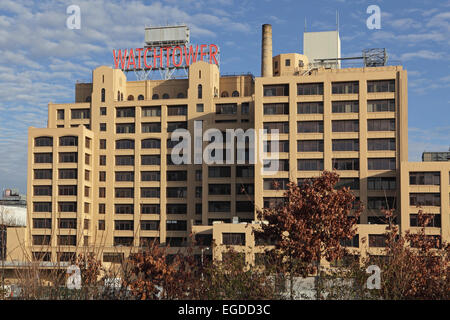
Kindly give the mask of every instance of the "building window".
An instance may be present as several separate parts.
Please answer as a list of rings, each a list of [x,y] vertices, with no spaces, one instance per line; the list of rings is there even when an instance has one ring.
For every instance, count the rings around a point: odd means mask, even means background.
[[[332,120],[332,131],[335,132],[358,132],[359,130],[359,120]]]
[[[99,181],[103,182],[106,181],[106,172],[104,171],[99,171]]]
[[[152,100],[158,100],[159,99],[159,95],[155,93],[155,94],[152,95]]]
[[[332,94],[355,94],[359,93],[359,82],[339,82],[335,83],[332,83]]]
[[[100,146],[99,145],[100,149],[106,149],[106,139],[100,139],[100,144],[99,142]]]
[[[368,131],[395,131],[395,119],[369,119],[368,122]]]
[[[59,141],[59,145],[62,146],[77,146],[78,144],[78,137],[74,136],[62,136],[64,137],[60,137]]]
[[[175,106],[168,106],[167,109],[167,115],[170,116],[183,116],[187,115],[187,105],[179,105]]]
[[[114,229],[117,230],[133,230],[134,228],[134,221],[132,220],[118,220],[114,221]]]
[[[196,107],[196,112],[204,112],[204,104],[197,104]]]
[[[378,92],[395,92],[395,80],[377,80],[375,81],[367,81],[367,90],[369,93]]]
[[[265,104],[263,105],[263,109],[264,115],[285,115],[289,114],[289,104],[287,103],[275,103],[273,104]]]
[[[368,197],[368,206],[367,204],[368,209],[378,210],[387,209],[395,209],[396,207],[396,198],[394,197],[386,197],[382,196],[384,197]]]
[[[106,96],[105,92],[105,88],[102,88],[101,93],[101,102],[105,102],[105,94]]]
[[[335,189],[340,189],[344,187],[347,187],[352,190],[359,190],[360,188],[360,182],[359,178],[340,178],[338,182],[335,186]]]
[[[124,123],[122,124],[116,124],[116,133],[118,134],[135,133],[135,124],[133,123]],[[106,126],[106,124],[104,125]],[[105,128],[106,131],[106,127]]]
[[[297,142],[297,151],[300,152],[323,152],[324,145],[323,140],[300,140],[298,141]]]
[[[229,97],[229,93],[227,91],[223,91],[221,94],[221,97]]]
[[[440,172],[410,172],[409,177],[410,177],[409,184],[412,185],[440,185]]]
[[[368,178],[368,182],[367,186],[368,190],[396,190],[396,178],[394,177],[370,177],[372,178]]]
[[[235,103],[231,103],[233,104],[216,104],[216,114],[233,115],[237,113],[237,104]]]
[[[50,169],[34,169],[34,179],[52,179],[52,170]]]
[[[297,87],[297,95],[323,95],[323,83],[304,83],[302,84],[298,84]]]
[[[124,108],[116,108],[116,117],[118,118],[131,117],[135,117],[135,108],[133,107],[128,107]]]
[[[172,132],[178,129],[187,129],[187,122],[185,121],[181,122],[168,122],[167,125],[167,132]]]
[[[264,85],[263,88],[263,95],[266,96],[289,96],[289,85],[287,84],[282,84],[278,85]]]
[[[105,220],[98,220],[98,230],[105,230]]]
[[[209,184],[208,187],[208,194],[211,195],[231,195],[231,185],[229,184]]]
[[[52,227],[51,223],[52,221],[51,219],[47,218],[33,218],[33,228],[38,229],[51,229]]]
[[[198,99],[202,99],[202,86],[200,83],[198,86]]]
[[[297,132],[300,133],[322,133],[324,132],[324,128],[323,121],[301,121],[297,122]]]
[[[117,214],[133,214],[134,212],[134,205],[132,204],[115,204],[115,209],[114,213]]]
[[[141,181],[160,181],[160,171],[141,171]]]
[[[231,168],[228,166],[215,166],[211,167],[208,167],[208,174],[209,178],[224,178],[231,177]]]
[[[436,227],[440,228],[441,226],[441,215],[439,214],[433,214],[431,217],[430,221],[425,225],[424,224],[425,221],[419,221],[418,216],[418,214],[410,214],[410,226],[413,227],[424,227],[422,226],[429,227]]]
[[[410,193],[410,206],[441,206],[441,200],[440,193]]]
[[[144,220],[140,221],[141,230],[149,230],[158,231],[159,229],[160,221],[156,220]]]
[[[383,139],[379,138],[381,139],[368,139],[368,150],[371,151],[382,151],[387,150],[394,151],[396,150],[396,146],[395,139],[393,138],[387,139]]]
[[[160,160],[161,162],[160,155],[142,155],[141,158],[141,165],[160,165]]]
[[[142,117],[157,117],[161,116],[161,108],[160,106],[157,106],[153,107],[143,107],[142,110]]]
[[[134,188],[115,188],[115,197],[118,198],[134,198]]]
[[[57,120],[64,120],[64,117],[65,113],[64,109],[58,109],[57,112]]]
[[[134,101],[134,96],[133,95],[129,95],[127,99],[129,101]]]
[[[240,96],[239,92],[235,90],[235,91],[232,92],[232,97],[239,97]]]
[[[72,196],[77,195],[77,185],[59,185],[58,188],[58,195],[63,196]]]
[[[167,187],[166,192],[167,199],[168,198],[186,198],[187,196],[187,187]]]
[[[297,104],[297,113],[300,114],[323,114],[323,102],[301,102]]]
[[[265,178],[263,181],[263,189],[266,190],[287,190],[287,186],[289,182],[289,179],[285,178]]]
[[[104,253],[103,256],[103,262],[118,263],[122,263],[122,262],[124,259],[124,253]]]
[[[159,198],[160,196],[160,188],[158,187],[148,187],[146,188],[141,188],[141,198]]]
[[[90,109],[71,109],[71,118],[74,119],[90,119]]]
[[[35,143],[35,147],[53,146],[53,138],[51,137],[38,137],[34,139]]]
[[[141,207],[141,214],[160,214],[160,205],[158,204],[142,204]]]
[[[61,212],[77,212],[77,203],[75,202],[68,202],[64,201],[66,202],[58,202],[58,211]]]
[[[242,115],[246,115],[249,114],[249,103],[247,102],[243,103],[242,102],[241,109],[241,113]]]
[[[285,62],[285,66],[290,66],[290,59],[286,59]]]
[[[263,129],[268,131],[267,132],[267,133],[271,133],[273,131],[278,130],[278,133],[289,133],[289,122],[264,122],[263,125]]]
[[[236,186],[236,195],[254,195],[254,189],[255,191],[254,184],[252,183],[237,183]]]
[[[142,123],[141,128],[142,133],[153,133],[151,132],[160,133],[161,131],[161,124],[158,122],[153,122],[149,123]],[[134,131],[134,128],[133,129]]]
[[[187,221],[185,220],[167,220],[166,223],[166,230],[169,231],[186,231],[187,229]]]
[[[62,163],[76,163],[78,160],[78,154],[75,152],[60,152],[59,155],[59,162]]]
[[[357,139],[333,139],[332,142],[332,151],[359,151],[359,140]]]
[[[386,235],[380,234],[382,235],[379,235],[369,234],[369,247],[386,247],[386,243],[387,239]]]
[[[116,140],[116,149],[134,149],[135,147],[135,145],[134,140],[128,139],[124,139],[120,140]]]
[[[34,156],[34,162],[37,163],[52,163],[52,153],[35,153]]]
[[[105,116],[107,115],[107,111],[106,107],[100,107],[100,114],[101,116]]]
[[[332,101],[332,113],[358,113],[359,111],[359,102],[357,101]]]
[[[389,100],[370,100],[367,102],[368,112],[394,112],[395,110],[395,100],[391,99]]]
[[[396,168],[396,159],[394,158],[369,158],[368,161],[368,170],[395,170]]]
[[[187,205],[185,204],[167,204],[166,207],[166,213],[169,214],[187,214]]]
[[[114,237],[114,246],[133,246],[134,237]]]
[[[334,158],[333,160],[332,158],[332,165],[333,169],[338,170],[359,170],[359,159],[338,159]]]
[[[51,240],[51,236],[49,235],[33,235],[32,237],[32,241],[33,245],[50,245]]]
[[[211,212],[231,212],[231,205],[230,201],[209,201],[208,204],[208,211]]]
[[[102,203],[100,203],[98,209],[98,213],[101,214],[105,214],[106,210],[106,204]]]
[[[33,202],[33,212],[52,212],[52,203],[50,202]]]
[[[100,131],[105,132],[107,130],[107,126],[106,123],[100,123],[99,127]]]
[[[222,243],[225,245],[245,245],[246,241],[245,240],[245,233],[222,233]]]
[[[245,178],[253,178],[254,176],[254,167],[252,166],[237,166],[236,169],[236,177]],[[230,171],[230,175],[231,177],[231,173]]]

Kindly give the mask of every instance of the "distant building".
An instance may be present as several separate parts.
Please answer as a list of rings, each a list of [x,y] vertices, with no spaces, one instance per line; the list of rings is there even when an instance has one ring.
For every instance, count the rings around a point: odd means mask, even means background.
[[[435,161],[450,161],[450,151],[446,151],[448,152],[423,152],[422,155],[422,161],[426,162]]]
[[[25,195],[21,195],[17,189],[5,189],[2,193],[0,200],[0,205],[8,205],[13,206],[26,207],[26,197]]]

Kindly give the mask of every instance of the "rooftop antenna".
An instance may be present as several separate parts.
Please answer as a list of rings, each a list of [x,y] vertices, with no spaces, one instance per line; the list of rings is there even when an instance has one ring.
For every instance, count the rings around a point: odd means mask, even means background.
[[[336,29],[339,33],[339,13],[337,9],[336,12]]]

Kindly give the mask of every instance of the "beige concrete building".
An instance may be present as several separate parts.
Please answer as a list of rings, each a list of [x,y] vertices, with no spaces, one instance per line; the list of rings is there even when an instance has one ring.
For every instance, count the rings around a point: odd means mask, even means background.
[[[48,261],[69,261],[74,253],[88,249],[99,253],[104,263],[120,261],[124,256],[151,241],[170,246],[172,253],[190,243],[191,233],[209,249],[199,249],[198,254],[221,258],[223,252],[210,250],[212,238],[216,244],[232,245],[243,251],[250,250],[246,258],[251,263],[263,249],[253,238],[255,211],[279,203],[284,190],[273,190],[273,181],[277,180],[283,189],[289,180],[302,183],[302,179],[319,176],[322,170],[337,170],[341,177],[340,185],[350,187],[366,208],[361,217],[357,235],[351,245],[357,251],[363,247],[362,238],[368,239],[367,245],[377,251],[386,226],[381,216],[380,208],[395,208],[399,214],[396,221],[403,230],[409,229],[414,209],[409,201],[410,194],[429,192],[440,195],[441,206],[432,209],[441,215],[441,225],[433,227],[431,232],[449,240],[449,167],[443,169],[442,163],[408,164],[407,97],[407,73],[402,66],[333,69],[313,68],[305,55],[290,53],[272,57],[271,26],[264,25],[261,77],[243,76],[222,76],[217,66],[204,62],[192,63],[187,79],[130,81],[121,70],[100,66],[93,71],[91,83],[75,84],[75,103],[48,105],[48,128],[30,128],[28,144],[28,186],[27,195],[28,221],[24,244],[34,259]],[[176,128],[186,128],[194,138],[194,121],[202,121],[203,132],[210,128],[227,129],[280,130],[280,166],[278,172],[265,172],[262,163],[209,165],[205,163],[174,165],[170,156],[174,143],[169,139]],[[408,174],[417,171],[440,172],[440,186],[409,186]],[[210,143],[203,140],[203,148]],[[270,153],[271,144],[265,146]]]

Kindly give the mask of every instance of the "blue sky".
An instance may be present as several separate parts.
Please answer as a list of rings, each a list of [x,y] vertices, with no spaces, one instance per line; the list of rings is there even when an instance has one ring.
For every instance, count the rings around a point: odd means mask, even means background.
[[[92,69],[100,65],[113,65],[112,49],[143,47],[144,26],[186,23],[191,29],[191,43],[216,43],[221,49],[221,73],[250,73],[260,76],[260,55],[261,25],[269,22],[273,27],[273,53],[302,52],[302,38],[306,16],[309,31],[335,30],[335,11],[339,9],[342,56],[359,55],[364,48],[386,47],[391,60],[399,60],[408,71],[409,107],[409,161],[419,161],[423,151],[447,151],[450,145],[450,49],[450,0],[438,1],[410,0],[406,1],[320,0],[313,1],[285,0],[269,1],[245,0],[85,1],[24,1],[0,0],[0,189],[14,187],[26,194],[27,148],[28,126],[45,127],[47,123],[47,106],[49,102],[62,103],[74,101],[74,85],[77,80],[90,82]],[[66,28],[66,7],[75,3],[81,7],[81,30],[73,30]],[[380,30],[366,28],[367,6],[377,4],[382,14]]]

